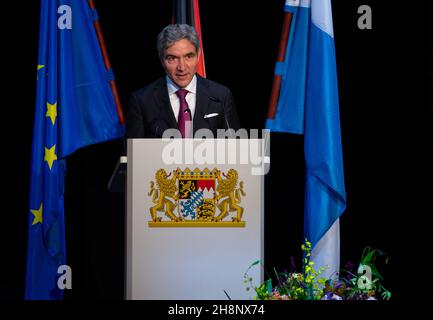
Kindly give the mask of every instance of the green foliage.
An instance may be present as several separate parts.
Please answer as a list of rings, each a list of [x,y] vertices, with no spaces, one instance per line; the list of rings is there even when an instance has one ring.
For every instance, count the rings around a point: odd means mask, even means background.
[[[301,248],[303,252],[302,269],[301,273],[293,272],[289,272],[278,273],[274,268],[274,272],[278,283],[274,287],[270,277],[265,281],[257,286],[253,286],[253,279],[247,274],[252,267],[260,264],[260,260],[256,261],[250,265],[244,275],[244,282],[248,285],[247,290],[255,290],[255,300],[377,300],[379,296],[382,300],[389,300],[392,294],[382,286],[381,282],[383,278],[378,271],[376,265],[376,258],[386,255],[378,249],[365,248],[357,272],[354,273],[349,270],[344,270],[339,274],[340,278],[329,279],[325,279],[322,274],[329,267],[323,266],[317,269],[314,265],[314,262],[310,261],[312,248],[310,242],[306,239]],[[387,263],[388,259],[384,262]]]
[[[270,278],[258,286],[254,286],[252,283],[252,278],[248,276],[248,271],[254,266],[261,262],[259,261],[254,262],[247,270],[244,275],[244,282],[249,284],[247,290],[255,289],[256,297],[253,299],[262,300],[318,300],[322,298],[323,294],[323,289],[326,279],[321,276],[326,267],[322,267],[317,270],[314,267],[314,262],[310,261],[311,251],[311,243],[307,239],[301,248],[304,253],[302,273],[277,273],[274,269],[278,283],[274,288],[272,285],[272,279]]]
[[[368,247],[365,248],[356,274],[346,270],[342,271],[347,275],[344,278],[346,289],[344,293],[347,299],[363,300],[368,299],[377,299],[377,294],[384,300],[389,300],[391,297],[391,292],[385,289],[381,282],[384,280],[382,276],[378,271],[376,265],[376,257],[385,256],[385,254],[379,250]],[[386,259],[384,264],[388,264],[388,259]]]

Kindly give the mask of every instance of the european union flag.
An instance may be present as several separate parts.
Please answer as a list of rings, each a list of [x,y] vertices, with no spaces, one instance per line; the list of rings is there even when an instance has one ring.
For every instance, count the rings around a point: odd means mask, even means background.
[[[94,24],[97,19],[96,11],[90,8],[86,0],[41,0],[39,51],[37,73],[37,94],[31,165],[30,198],[28,252],[25,299],[63,299],[63,291],[58,287],[59,267],[66,264],[64,210],[64,179],[66,172],[66,157],[79,148],[87,145],[122,137],[124,133],[124,127],[119,120],[124,118],[116,109],[116,104],[112,89],[114,80],[110,69],[106,68]]]

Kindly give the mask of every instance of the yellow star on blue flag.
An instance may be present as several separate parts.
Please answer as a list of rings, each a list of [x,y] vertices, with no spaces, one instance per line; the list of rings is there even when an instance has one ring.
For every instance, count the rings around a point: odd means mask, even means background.
[[[58,159],[56,153],[55,154],[55,149],[56,145],[54,145],[50,148],[46,148],[45,146],[45,152],[44,161],[46,161],[51,171],[53,164],[53,162]]]
[[[42,223],[43,215],[43,203],[41,203],[39,209],[35,210],[36,209],[31,209],[31,213],[33,214],[34,218],[32,225],[34,225],[38,223]]]
[[[51,104],[47,102],[47,108],[46,117],[48,117],[50,118],[53,125],[55,124],[55,122],[57,115],[57,102],[53,104]]]

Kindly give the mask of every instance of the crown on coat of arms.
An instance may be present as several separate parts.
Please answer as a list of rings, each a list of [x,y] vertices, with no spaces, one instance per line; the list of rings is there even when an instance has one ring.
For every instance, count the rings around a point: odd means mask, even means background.
[[[207,168],[201,170],[197,168],[191,171],[188,167],[184,171],[179,168],[168,173],[162,168],[155,172],[155,182],[151,181],[148,196],[152,198],[153,205],[149,209],[152,220],[148,222],[149,227],[245,227],[245,223],[242,219],[244,208],[240,206],[242,196],[246,195],[243,189],[243,180],[238,183],[239,177],[238,172],[234,169],[229,169],[226,174],[215,168],[211,171]]]

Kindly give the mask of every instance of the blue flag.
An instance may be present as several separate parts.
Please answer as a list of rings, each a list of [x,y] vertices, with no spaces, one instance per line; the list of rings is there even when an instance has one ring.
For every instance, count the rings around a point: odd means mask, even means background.
[[[285,11],[293,14],[289,39],[284,62],[277,64],[275,74],[282,76],[280,94],[274,119],[267,119],[266,127],[272,131],[304,134],[304,150],[306,165],[304,216],[304,234],[312,244],[312,259],[318,267],[328,265],[331,272],[339,270],[339,218],[345,209],[346,203],[340,125],[335,51],[333,35],[332,14],[330,0],[286,0]]]
[[[58,285],[59,276],[64,272],[58,273],[59,267],[66,264],[64,210],[64,179],[66,171],[66,157],[79,148],[87,145],[122,137],[124,133],[124,126],[120,124],[112,91],[110,85],[112,74],[105,66],[94,27],[94,22],[97,17],[95,10],[89,8],[87,1],[81,0],[41,0],[39,50],[37,73],[37,93],[31,163],[28,251],[25,295],[25,299],[63,299],[63,290]]]

